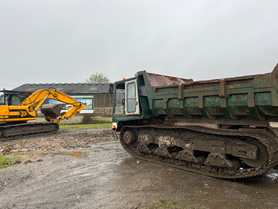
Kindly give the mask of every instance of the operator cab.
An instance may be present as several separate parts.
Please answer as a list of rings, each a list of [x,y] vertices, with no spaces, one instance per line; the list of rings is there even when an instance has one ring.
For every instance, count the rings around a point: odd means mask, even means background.
[[[125,80],[115,83],[115,89],[114,110],[114,115],[120,116],[121,115],[140,115],[139,101],[138,92],[138,87],[137,80],[135,79],[131,79],[129,80]]]
[[[8,90],[3,90],[1,91],[0,92],[0,105],[17,106],[27,98],[31,93],[31,92],[14,91]]]

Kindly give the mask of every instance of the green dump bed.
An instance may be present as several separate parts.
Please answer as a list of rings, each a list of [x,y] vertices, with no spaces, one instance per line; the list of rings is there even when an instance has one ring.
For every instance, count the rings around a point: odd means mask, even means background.
[[[186,118],[228,119],[239,120],[278,121],[278,63],[272,73],[257,75],[246,76],[203,81],[196,81],[166,76],[144,72],[137,73],[139,85],[140,83],[140,77],[143,78],[146,89],[149,108],[154,116],[165,115],[171,117],[182,116]],[[139,95],[144,96],[141,90],[139,90]]]

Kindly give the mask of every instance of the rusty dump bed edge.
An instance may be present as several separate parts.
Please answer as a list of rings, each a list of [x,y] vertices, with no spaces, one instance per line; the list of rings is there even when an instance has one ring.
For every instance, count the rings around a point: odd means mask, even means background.
[[[160,87],[174,85],[186,84],[189,85],[195,83],[195,84],[210,83],[214,83],[219,82],[222,80],[231,80],[229,81],[238,80],[245,80],[252,79],[256,76],[270,74],[270,73],[258,74],[253,75],[241,76],[225,78],[216,79],[206,80],[193,81],[193,79],[188,79],[170,76],[163,75],[159,74],[151,73],[144,71],[146,74],[151,87]],[[277,65],[276,65],[271,73],[276,73],[278,73],[278,62]]]

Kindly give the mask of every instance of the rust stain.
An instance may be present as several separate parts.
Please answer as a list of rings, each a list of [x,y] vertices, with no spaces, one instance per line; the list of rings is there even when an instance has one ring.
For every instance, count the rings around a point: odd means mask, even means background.
[[[168,76],[156,74],[151,73],[147,73],[147,75],[149,82],[152,87],[167,86],[172,85],[176,85],[183,84],[187,82],[191,82],[194,80],[190,79],[183,79],[181,78]]]
[[[277,73],[278,71],[278,62],[277,64],[273,70],[272,73]]]

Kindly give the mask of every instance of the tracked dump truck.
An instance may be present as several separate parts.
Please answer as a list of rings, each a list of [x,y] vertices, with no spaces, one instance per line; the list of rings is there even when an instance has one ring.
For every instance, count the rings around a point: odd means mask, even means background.
[[[232,179],[256,176],[264,173],[278,165],[278,63],[272,73],[204,81],[197,81],[155,74],[144,71],[137,73],[134,78],[126,79],[115,83],[114,110],[113,123],[112,127],[115,132],[120,131],[120,141],[124,149],[133,156],[140,159],[171,166],[188,171],[219,178]]]

